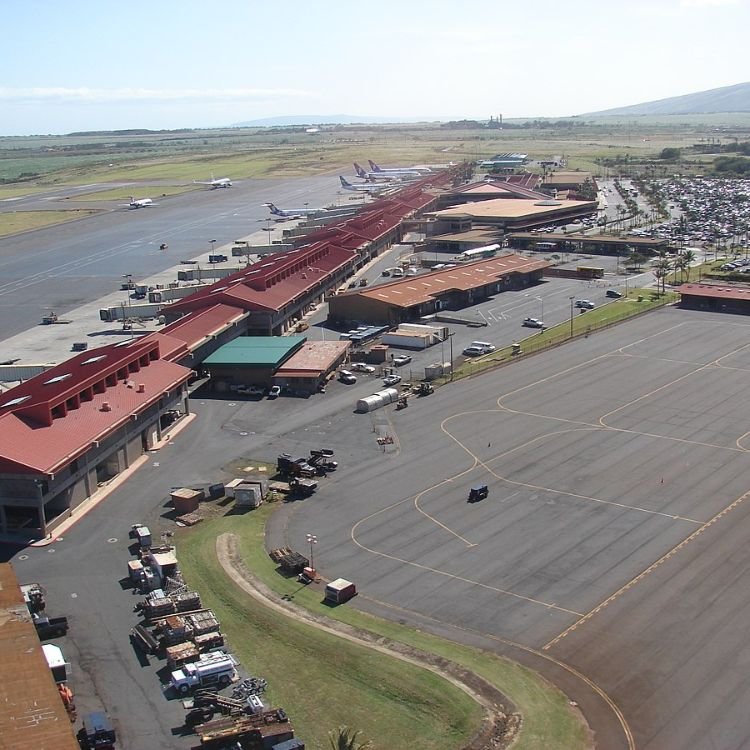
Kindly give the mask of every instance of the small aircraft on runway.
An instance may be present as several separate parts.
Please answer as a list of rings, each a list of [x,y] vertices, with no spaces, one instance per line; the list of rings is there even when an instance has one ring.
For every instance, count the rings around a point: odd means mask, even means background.
[[[340,176],[341,187],[345,190],[357,192],[364,192],[370,194],[376,194],[386,190],[393,190],[396,186],[392,183],[377,184],[373,183],[358,184],[356,185],[350,183],[342,176]]]
[[[293,218],[303,218],[308,216],[312,216],[324,213],[329,209],[323,208],[308,208],[282,209],[277,207],[271,202],[267,202],[262,204],[269,208],[271,214],[275,216],[292,219]]]
[[[154,203],[151,198],[136,199],[132,196],[130,196],[130,201],[128,204],[124,204],[130,209],[136,209],[154,206],[159,205]]]
[[[232,187],[232,182],[230,178],[214,178],[212,174],[211,180],[207,181],[193,181],[194,184],[199,184],[208,186],[212,189],[223,188],[227,188]]]

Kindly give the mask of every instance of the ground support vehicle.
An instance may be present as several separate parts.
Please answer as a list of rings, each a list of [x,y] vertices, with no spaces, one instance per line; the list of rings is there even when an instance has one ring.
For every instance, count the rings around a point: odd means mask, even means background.
[[[115,747],[116,739],[116,733],[108,717],[102,712],[92,712],[85,716],[83,722],[83,727],[78,733],[79,744],[86,750],[111,750]]]
[[[44,616],[33,617],[33,621],[40,640],[44,640],[62,636],[66,634],[69,628],[68,621],[66,617],[49,618]]]
[[[396,404],[396,410],[400,410],[408,407],[408,400],[406,395],[402,395],[398,400]]]
[[[469,494],[468,502],[476,502],[488,497],[488,487],[485,483],[481,485],[476,485],[471,488]]]
[[[416,391],[417,396],[424,396],[431,395],[434,391],[434,387],[429,382],[423,382],[418,384]]]
[[[192,689],[218,685],[223,687],[231,683],[236,675],[236,659],[230,654],[222,653],[203,655],[198,661],[186,664],[180,669],[172,672],[170,678],[170,685],[179,693],[186,696]]]
[[[303,498],[311,496],[314,493],[318,486],[318,482],[307,478],[293,478],[289,483],[291,497]]]
[[[277,459],[277,473],[283,476],[293,477],[302,477],[311,478],[316,475],[316,470],[314,466],[311,466],[307,460],[303,458],[294,459],[290,454],[280,454]]]
[[[310,457],[307,462],[316,469],[316,473],[320,475],[330,471],[334,471],[337,469],[338,465],[336,461],[332,460],[333,452],[332,450],[322,449],[310,450]]]

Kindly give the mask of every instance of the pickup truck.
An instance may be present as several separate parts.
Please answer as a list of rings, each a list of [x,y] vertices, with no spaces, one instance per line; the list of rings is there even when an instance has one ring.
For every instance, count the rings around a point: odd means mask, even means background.
[[[34,618],[34,623],[38,636],[40,640],[45,640],[62,636],[66,634],[69,628],[67,617],[50,618],[46,617],[38,617]]]

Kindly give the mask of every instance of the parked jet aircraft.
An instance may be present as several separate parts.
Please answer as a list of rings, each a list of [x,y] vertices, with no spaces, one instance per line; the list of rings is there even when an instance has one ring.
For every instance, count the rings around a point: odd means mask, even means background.
[[[396,181],[408,179],[410,177],[417,178],[421,175],[415,172],[415,173],[400,175],[402,174],[381,173],[364,170],[356,161],[353,165],[356,173],[358,177],[368,182],[383,181]]]
[[[283,209],[278,208],[272,202],[268,202],[262,205],[267,206],[273,215],[286,218],[299,218],[316,215],[326,212],[329,209],[323,208],[309,208]]]
[[[340,176],[341,187],[345,190],[359,192],[365,192],[371,194],[376,194],[386,190],[391,190],[395,188],[395,185],[391,183],[379,184],[371,183],[359,184],[355,185],[350,183],[342,176]]]
[[[428,174],[432,172],[431,168],[426,166],[408,167],[404,167],[382,168],[371,160],[368,161],[372,172],[376,174],[387,175],[389,174],[399,176],[410,175],[416,175],[418,176]]]
[[[228,188],[232,186],[231,178],[213,178],[213,175],[210,181],[193,181],[194,184],[208,185],[211,189],[222,188]]]

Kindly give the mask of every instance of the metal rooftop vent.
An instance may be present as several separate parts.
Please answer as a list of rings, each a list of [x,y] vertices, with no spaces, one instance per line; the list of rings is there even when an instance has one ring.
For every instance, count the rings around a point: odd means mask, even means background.
[[[540,201],[534,203],[535,206],[558,206],[562,205],[561,201],[549,199]]]

